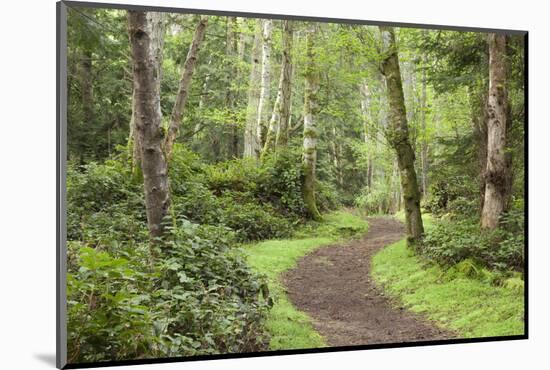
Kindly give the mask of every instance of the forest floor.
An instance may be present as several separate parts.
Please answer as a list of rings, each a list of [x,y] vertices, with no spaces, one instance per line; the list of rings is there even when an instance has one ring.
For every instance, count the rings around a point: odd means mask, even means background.
[[[401,240],[404,236],[403,225],[397,220],[387,217],[374,217],[368,219],[369,231],[362,239],[339,245],[330,245],[316,250],[300,259],[294,269],[285,272],[282,277],[283,284],[286,288],[290,301],[298,310],[306,312],[312,319],[313,326],[326,340],[328,346],[342,346],[387,343],[395,343],[455,338],[457,334],[437,327],[433,322],[418,314],[409,311],[396,300],[385,295],[384,290],[373,281],[371,270],[371,262],[374,255],[384,247]]]

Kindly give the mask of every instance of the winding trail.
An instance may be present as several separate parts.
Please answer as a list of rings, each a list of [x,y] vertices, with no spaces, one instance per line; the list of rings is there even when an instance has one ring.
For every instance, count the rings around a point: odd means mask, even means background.
[[[378,250],[403,238],[404,234],[403,224],[393,219],[387,218],[369,218],[369,230],[363,239],[351,242],[346,245],[338,245],[321,248],[301,259],[295,269],[289,271],[283,275],[283,281],[291,301],[298,309],[307,312],[313,319],[313,327],[326,338],[329,346],[342,346],[389,343],[415,342],[425,340],[450,339],[454,334],[438,328],[423,317],[398,306],[396,302],[385,296],[382,290],[376,286],[371,277],[371,259]]]

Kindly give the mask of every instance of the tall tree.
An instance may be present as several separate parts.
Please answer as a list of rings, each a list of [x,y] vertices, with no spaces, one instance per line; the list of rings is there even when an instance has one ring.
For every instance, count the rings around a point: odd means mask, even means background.
[[[424,232],[420,209],[420,194],[414,165],[415,159],[415,154],[410,143],[409,134],[399,62],[398,52],[393,27],[380,26],[383,47],[382,54],[382,72],[385,78],[389,107],[389,126],[387,130],[387,139],[396,152],[398,165],[401,177],[401,184],[404,201],[407,238],[407,244],[413,246],[419,243]]]
[[[163,50],[166,26],[166,14],[161,12],[147,12],[146,15],[147,19],[147,23],[151,25],[150,46],[155,60],[156,72],[159,76],[156,82],[158,86],[156,87],[160,92],[160,84],[162,77],[162,70]],[[130,131],[128,145],[129,152],[132,158],[132,172],[141,176],[138,172],[141,167],[141,147],[135,124],[136,120],[135,118],[137,101],[135,95],[135,91],[132,92],[132,111],[130,125]]]
[[[304,105],[304,120],[303,143],[303,165],[304,175],[303,194],[307,209],[311,217],[316,220],[320,220],[322,218],[316,204],[315,186],[316,180],[317,142],[319,133],[316,125],[316,121],[319,111],[318,96],[320,87],[318,66],[316,64],[315,39],[317,31],[313,24],[312,29],[307,32],[306,39],[306,55],[305,78]]]
[[[291,104],[292,84],[292,74],[293,70],[292,59],[293,35],[293,25],[292,21],[283,21],[283,37],[282,41],[283,53],[283,62],[284,66],[282,73],[284,76],[282,80],[281,93],[281,106],[279,120],[279,127],[276,138],[276,146],[286,146],[289,138]]]
[[[420,109],[421,129],[422,133],[420,153],[421,157],[421,180],[423,197],[426,199],[428,194],[428,172],[429,168],[428,155],[427,123],[426,119],[427,113],[427,78],[426,74],[427,60],[425,53],[422,57],[422,69],[421,86]]]
[[[261,149],[257,134],[258,113],[258,109],[260,94],[261,64],[260,66],[262,30],[259,24],[255,24],[255,35],[251,55],[251,70],[249,79],[248,94],[248,100],[245,131],[244,138],[244,157],[248,157],[257,158],[258,154]]]
[[[288,140],[288,124],[290,113],[291,87],[291,71],[292,67],[291,62],[292,36],[293,37],[291,22],[286,19],[283,23],[282,52],[282,62],[277,95],[265,140],[262,156],[269,152],[277,145],[285,146]]]
[[[159,61],[154,38],[154,30],[152,18],[147,12],[139,11],[128,11],[128,27],[133,65],[133,87],[135,102],[134,107],[135,111],[134,120],[135,129],[141,150],[141,165],[143,176],[147,219],[150,236],[154,238],[163,235],[162,222],[170,207],[170,198],[167,162],[163,149],[163,130],[161,126],[162,115],[160,104],[160,86]]]
[[[262,41],[262,54],[261,77],[261,82],[260,95],[257,114],[257,135],[260,146],[261,149],[263,146],[267,129],[267,119],[269,107],[270,91],[270,85],[271,81],[270,77],[271,59],[271,48],[272,20],[264,19],[262,22],[263,26]]]
[[[485,175],[485,194],[481,218],[481,226],[485,229],[494,229],[498,227],[499,219],[502,213],[506,211],[509,195],[510,160],[507,151],[508,132],[511,125],[510,103],[508,96],[509,64],[507,54],[507,36],[503,34],[493,34],[488,34],[489,56],[489,92],[487,104],[487,113],[488,117],[487,126],[487,165]]]
[[[238,25],[236,17],[227,17],[226,26],[226,55],[229,65],[228,70],[230,74],[230,78],[239,81],[239,73],[240,69],[236,67],[238,52],[238,48],[239,48],[237,36],[238,32]],[[232,85],[226,90],[226,106],[232,114],[230,114],[231,121],[230,122],[230,130],[229,157],[238,158],[238,145],[239,141],[238,134],[238,125],[234,113],[237,96],[237,88]],[[238,60],[240,63],[240,58]]]
[[[185,104],[187,100],[192,79],[200,48],[203,41],[208,20],[208,16],[201,16],[196,28],[187,56],[182,68],[178,91],[171,115],[165,142],[165,150],[168,160],[171,158],[173,145],[177,137],[178,132],[181,125]]]

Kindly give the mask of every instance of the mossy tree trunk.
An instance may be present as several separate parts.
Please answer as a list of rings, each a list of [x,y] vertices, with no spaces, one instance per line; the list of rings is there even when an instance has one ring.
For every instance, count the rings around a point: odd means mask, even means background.
[[[290,105],[292,93],[292,43],[294,34],[292,21],[283,21],[283,65],[281,68],[281,103],[279,111],[279,128],[275,141],[275,145],[278,147],[284,147],[288,144],[288,139],[290,123]]]
[[[489,34],[488,38],[489,50],[489,93],[487,103],[487,159],[485,175],[485,193],[481,218],[481,228],[492,230],[498,227],[500,216],[507,210],[510,194],[511,174],[511,158],[507,151],[509,139],[508,135],[511,125],[510,105],[508,95],[509,63],[507,59],[507,36],[502,34]]]
[[[163,149],[163,130],[161,126],[162,116],[160,102],[160,68],[153,35],[153,23],[147,12],[137,11],[128,11],[128,27],[133,65],[133,85],[135,101],[134,108],[134,119],[135,131],[141,147],[141,167],[143,175],[146,211],[149,232],[152,239],[163,234],[162,220],[167,215],[170,205],[169,181],[168,177],[167,164]]]
[[[380,26],[383,48],[382,72],[385,78],[389,108],[389,120],[386,135],[389,142],[396,152],[401,181],[401,185],[404,203],[407,239],[407,245],[416,246],[421,240],[424,231],[420,208],[420,193],[414,166],[415,154],[410,143],[407,119],[401,75],[399,64],[398,51],[395,40],[394,30],[390,27]]]
[[[314,40],[316,36],[316,29],[313,28],[307,32],[306,41],[306,56],[305,79],[304,110],[303,152],[303,166],[304,174],[303,195],[306,206],[311,217],[316,220],[320,220],[322,218],[316,204],[315,188],[316,178],[317,143],[318,131],[315,121],[319,112],[318,98],[319,88],[319,73],[315,58],[316,58]]]

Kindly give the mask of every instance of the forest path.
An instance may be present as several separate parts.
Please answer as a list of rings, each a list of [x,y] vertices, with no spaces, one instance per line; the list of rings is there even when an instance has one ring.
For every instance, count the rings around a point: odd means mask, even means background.
[[[369,218],[369,231],[363,238],[344,245],[338,245],[321,248],[299,260],[296,268],[283,274],[283,283],[287,289],[290,300],[299,310],[307,312],[313,319],[313,327],[325,337],[329,346],[343,346],[388,343],[411,342],[452,338],[454,334],[440,329],[422,317],[396,305],[395,301],[385,296],[381,288],[376,286],[371,275],[371,259],[378,250],[403,238],[404,230],[402,223],[390,218]]]

